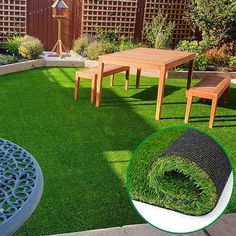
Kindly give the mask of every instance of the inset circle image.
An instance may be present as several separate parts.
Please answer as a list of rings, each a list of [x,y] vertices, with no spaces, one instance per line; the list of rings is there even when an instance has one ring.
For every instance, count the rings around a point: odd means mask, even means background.
[[[217,220],[222,215],[230,200],[233,190],[233,173],[230,161],[229,156],[224,148],[215,138],[204,132],[195,128],[183,127],[169,127],[158,131],[144,140],[135,151],[133,156],[130,161],[127,171],[127,187],[130,198],[134,207],[143,218],[152,225],[161,230],[172,233],[190,233],[201,230],[205,228]]]

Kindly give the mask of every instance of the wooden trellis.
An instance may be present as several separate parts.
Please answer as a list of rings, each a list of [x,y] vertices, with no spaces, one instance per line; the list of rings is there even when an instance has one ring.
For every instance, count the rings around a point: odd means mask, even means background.
[[[173,21],[175,21],[175,28],[172,41],[173,44],[176,44],[181,40],[188,38],[192,34],[191,27],[185,19],[187,8],[190,2],[189,0],[146,0],[145,7],[144,22],[149,22],[152,20],[154,16],[158,14],[159,13],[157,12],[161,10],[163,14],[168,16],[168,20]]]
[[[26,34],[27,26],[26,22],[27,16],[27,0],[0,0],[0,41],[2,42],[6,41],[7,38],[12,35],[17,34],[23,35]]]
[[[82,33],[86,33],[93,34],[96,32],[96,28],[102,28],[107,30],[112,29],[119,28],[124,35],[128,38],[134,38],[135,28],[136,15],[137,11],[137,4],[138,0],[83,0],[82,17]]]
[[[159,9],[163,9],[164,13],[168,15],[168,19],[176,21],[176,25],[173,42],[176,44],[179,40],[188,38],[192,35],[191,28],[185,20],[186,12],[190,0],[64,0],[69,7],[69,16],[63,21],[62,36],[67,49],[71,49],[72,44],[74,39],[84,33],[94,34],[97,28],[109,29],[120,28],[122,34],[125,34],[129,38],[136,38],[141,40],[142,38],[143,21],[149,21],[157,14]],[[43,42],[45,50],[51,50],[56,41],[56,23],[51,14],[51,6],[54,0],[18,0],[18,2],[27,2],[28,8],[28,13],[27,20],[28,24],[27,29],[27,33],[39,38]],[[7,1],[7,6],[9,1],[17,2],[17,0],[0,0],[1,11],[0,18],[3,13],[3,1]],[[3,24],[0,19],[1,29],[1,33],[3,29]],[[8,31],[9,27],[5,27],[3,32]]]

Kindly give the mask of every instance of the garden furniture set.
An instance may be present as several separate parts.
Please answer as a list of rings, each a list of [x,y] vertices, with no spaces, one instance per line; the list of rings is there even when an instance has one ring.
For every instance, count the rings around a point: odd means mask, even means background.
[[[125,88],[128,89],[129,71],[130,67],[138,68],[136,78],[136,88],[139,88],[140,83],[141,69],[158,70],[159,72],[159,81],[157,95],[157,102],[155,119],[160,121],[161,115],[162,105],[165,87],[165,82],[167,78],[168,70],[172,69],[185,63],[189,63],[186,90],[186,95],[188,99],[185,118],[185,122],[188,122],[193,97],[198,97],[206,99],[211,99],[212,103],[209,128],[213,127],[218,98],[223,94],[225,104],[226,103],[230,84],[230,78],[210,78],[201,80],[198,84],[191,88],[191,81],[192,79],[195,54],[187,51],[179,51],[163,49],[143,48],[134,48],[126,51],[103,55],[99,57],[99,66],[96,68],[88,69],[76,72],[75,93],[74,98],[77,99],[80,80],[81,77],[91,80],[91,103],[94,103],[96,98],[96,107],[100,107],[102,94],[102,88],[103,78],[107,76],[111,76],[111,86],[113,85],[114,79],[114,74],[126,71],[126,81]]]

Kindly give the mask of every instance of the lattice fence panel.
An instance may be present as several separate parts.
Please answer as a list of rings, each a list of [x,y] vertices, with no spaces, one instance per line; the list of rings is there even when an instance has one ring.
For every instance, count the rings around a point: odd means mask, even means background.
[[[190,0],[146,0],[145,7],[144,22],[150,22],[153,18],[153,17],[157,15],[158,11],[161,10],[163,14],[168,16],[168,20],[173,21],[175,21],[175,28],[173,36],[172,43],[176,45],[179,41],[190,37],[192,33],[191,27],[189,24],[186,20],[186,14],[188,6],[190,2]]]
[[[26,17],[27,19],[27,0],[0,0],[0,41],[3,42],[10,36],[17,33],[18,34],[22,35],[26,34],[27,26]]]
[[[137,9],[137,0],[83,0],[82,21],[82,33],[86,33],[93,34],[96,32],[96,28],[102,28],[107,30],[116,28],[120,28],[122,34],[123,34],[128,38],[134,38],[135,26],[136,17]]]

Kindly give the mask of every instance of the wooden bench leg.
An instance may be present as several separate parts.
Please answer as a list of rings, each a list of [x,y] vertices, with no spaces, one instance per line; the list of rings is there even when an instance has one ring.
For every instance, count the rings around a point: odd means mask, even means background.
[[[75,84],[75,88],[74,99],[77,100],[78,99],[79,91],[80,81],[80,77],[76,78]]]
[[[110,77],[110,86],[112,87],[114,84],[114,75],[113,73]]]
[[[223,100],[224,106],[226,106],[228,102],[229,91],[230,87],[228,87],[223,94]]]
[[[215,96],[212,100],[211,110],[210,117],[209,128],[213,128],[214,124],[215,115],[218,101],[218,98],[216,97]]]
[[[126,72],[125,85],[125,90],[128,90],[129,81],[130,69],[127,69]]]
[[[97,81],[95,78],[91,80],[91,103],[94,103],[95,102],[96,94],[96,85]]]
[[[137,69],[136,80],[136,88],[139,88],[140,86],[140,82],[141,72],[141,68],[139,68]]]
[[[193,98],[191,94],[188,94],[188,97],[186,109],[185,118],[184,122],[187,123],[188,123],[191,110],[192,102],[192,98]]]

